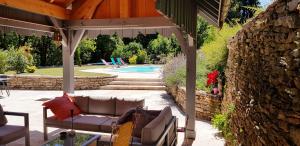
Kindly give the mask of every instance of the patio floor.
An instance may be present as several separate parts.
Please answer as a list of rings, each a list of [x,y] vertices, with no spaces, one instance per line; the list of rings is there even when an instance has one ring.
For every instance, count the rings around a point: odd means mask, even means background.
[[[23,112],[29,113],[30,125],[31,146],[40,146],[43,142],[43,136],[42,105],[43,101],[41,99],[49,98],[53,98],[62,95],[62,91],[53,91],[19,90],[11,91],[11,96],[3,98],[0,95],[0,103],[6,111]],[[179,120],[179,125],[180,127],[184,125],[185,119],[184,115],[179,109],[169,95],[164,91],[160,91],[126,90],[122,90],[117,92],[114,90],[90,90],[86,91],[76,91],[76,95],[104,96],[111,96],[121,98],[145,98],[145,105],[150,109],[161,109],[166,106],[171,106],[173,115],[176,115]],[[192,145],[199,146],[220,146],[224,145],[224,140],[216,136],[217,130],[213,129],[211,125],[207,122],[198,120],[196,123],[196,139]],[[20,125],[24,123],[22,118],[8,117],[9,124],[16,124]],[[24,138],[19,140],[12,143],[8,144],[8,146],[24,146]],[[52,134],[55,134],[60,131],[54,128],[49,128],[49,135],[51,139]],[[179,132],[179,138],[178,145],[181,145],[183,140],[183,134]]]

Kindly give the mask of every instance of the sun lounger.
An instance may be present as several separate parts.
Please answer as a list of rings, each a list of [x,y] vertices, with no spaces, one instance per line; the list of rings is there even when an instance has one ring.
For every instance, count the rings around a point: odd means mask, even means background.
[[[127,65],[128,64],[124,62],[122,58],[117,58],[123,65]]]
[[[112,65],[108,62],[107,62],[103,59],[100,60],[104,63],[103,64],[107,65],[105,66],[109,66]]]
[[[121,58],[117,58],[117,60],[118,64],[123,65],[127,65]]]
[[[117,66],[118,65],[115,61],[114,58],[111,58],[111,62],[112,64]]]

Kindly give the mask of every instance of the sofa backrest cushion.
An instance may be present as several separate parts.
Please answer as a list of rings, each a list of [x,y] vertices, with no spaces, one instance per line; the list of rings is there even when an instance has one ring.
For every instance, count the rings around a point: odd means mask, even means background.
[[[87,96],[75,96],[73,97],[72,98],[73,102],[80,108],[82,114],[83,113],[89,113],[89,97]]]
[[[139,107],[144,107],[144,99],[135,100],[121,99],[116,99],[116,116],[120,116],[124,113],[128,111],[129,109]]]
[[[170,107],[165,107],[156,118],[146,125],[142,130],[141,140],[143,145],[150,145],[154,144],[158,141],[160,137],[163,133],[166,127],[166,121],[170,121],[172,117],[172,113]],[[171,118],[170,116],[171,114]]]
[[[100,114],[111,115],[115,115],[115,111],[116,107],[115,100],[117,99],[113,98],[101,98],[103,97],[99,98],[91,97],[89,99],[89,110],[88,110],[90,114]]]
[[[6,125],[7,121],[6,117],[5,117],[3,109],[0,103],[0,126],[2,126]]]

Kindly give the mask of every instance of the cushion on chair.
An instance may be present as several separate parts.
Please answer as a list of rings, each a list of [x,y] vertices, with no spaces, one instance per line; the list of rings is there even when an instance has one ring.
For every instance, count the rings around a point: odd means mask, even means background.
[[[3,109],[0,103],[0,126],[4,126],[7,122],[6,115],[5,117]]]
[[[94,114],[100,114],[111,115],[115,115],[115,100],[117,99],[113,98],[94,98],[90,97],[89,102],[89,113]]]
[[[155,143],[160,137],[165,129],[166,125],[166,121],[169,121],[169,118],[171,121],[172,115],[172,113],[170,107],[167,107],[163,109],[157,117],[145,126],[142,130],[142,134],[141,138],[142,144],[148,144],[150,145]],[[170,117],[171,114],[171,118]]]
[[[133,136],[141,138],[142,129],[149,123],[154,119],[156,118],[156,116],[144,110],[138,110],[137,113],[134,113],[134,119],[135,123],[134,127]]]
[[[119,116],[128,111],[129,109],[139,107],[144,107],[144,99],[136,100],[127,100],[121,99],[123,100],[117,99],[116,100],[116,116]]]
[[[78,106],[76,107],[80,107],[79,108],[82,114],[83,113],[89,113],[88,108],[89,110],[89,97],[85,96],[73,96],[75,97],[71,97],[72,101]]]
[[[23,126],[18,126],[6,125],[1,127],[0,128],[0,144],[3,145],[1,144],[6,144],[10,142],[18,139],[25,136],[27,131],[27,129]]]
[[[70,99],[67,94],[65,94],[61,97],[56,97],[55,99],[48,101],[44,103],[43,102],[43,107],[44,106],[50,109],[54,114],[57,119],[62,120],[67,119],[65,118],[71,117],[71,110],[73,110],[74,116],[80,114],[80,110]]]

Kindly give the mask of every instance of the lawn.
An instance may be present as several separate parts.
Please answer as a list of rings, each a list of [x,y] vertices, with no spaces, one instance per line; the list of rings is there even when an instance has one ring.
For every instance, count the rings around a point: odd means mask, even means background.
[[[34,73],[27,73],[17,74],[19,75],[37,75],[54,76],[63,76],[63,71],[62,67],[50,67],[46,68],[41,68],[37,69]],[[74,68],[74,72],[75,76],[94,76],[110,76],[109,74],[97,73],[93,73],[80,71],[80,70],[93,69],[102,68],[106,68],[106,66],[94,65],[86,65],[79,67],[80,66],[75,66]],[[10,71],[5,73],[5,74],[10,75],[15,75],[16,73],[13,71]]]

